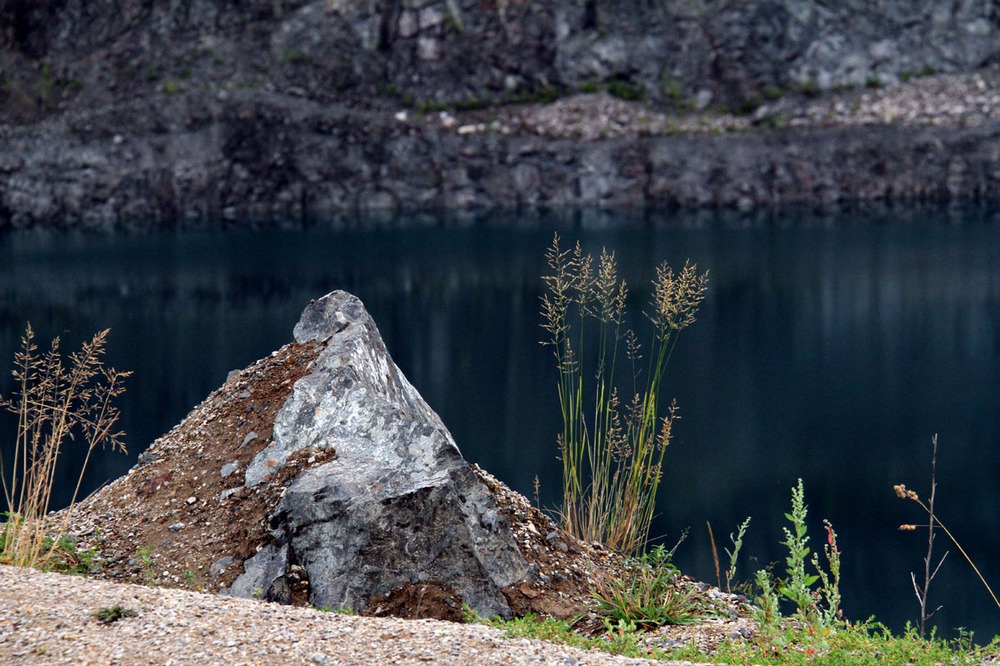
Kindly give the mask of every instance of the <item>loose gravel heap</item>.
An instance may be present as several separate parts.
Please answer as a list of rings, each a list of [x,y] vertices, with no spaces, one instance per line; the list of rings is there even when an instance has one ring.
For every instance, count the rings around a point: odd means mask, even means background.
[[[297,466],[248,492],[236,473],[270,440],[274,419],[296,379],[307,373],[317,348],[293,343],[237,372],[143,454],[134,468],[73,508],[50,516],[53,534],[69,523],[69,536],[81,550],[96,553],[90,580],[0,567],[0,665],[17,658],[32,663],[278,663],[419,663],[526,663],[530,658],[546,663],[633,663],[534,642],[501,640],[500,631],[461,623],[463,613],[448,591],[431,584],[410,586],[373,602],[366,612],[380,617],[345,617],[308,609],[309,587],[300,576],[292,583],[292,608],[237,600],[212,594],[228,586],[242,569],[241,562],[270,541],[267,518]],[[591,593],[626,575],[631,565],[620,555],[570,536],[522,496],[479,467],[473,467],[513,529],[516,544],[532,569],[533,577],[503,590],[514,613],[573,620],[573,630],[584,636],[603,636],[607,631]],[[747,600],[678,575],[675,584],[682,589],[696,587],[708,610],[702,623],[694,626],[666,627],[639,636],[650,651],[693,645],[711,654],[721,640],[744,640],[755,633]],[[136,613],[104,626],[95,615],[109,607]]]
[[[642,102],[626,101],[602,92],[571,95],[547,104],[525,104],[454,114],[444,111],[424,117],[423,121],[460,134],[497,131],[504,134],[534,134],[545,137],[591,140],[618,137],[735,132],[758,128],[849,126],[897,124],[907,126],[941,126],[976,127],[1000,118],[1000,66],[994,66],[972,73],[928,76],[893,85],[847,89],[820,94],[800,91],[787,92],[745,114],[702,112],[666,112]],[[420,122],[416,117],[401,111],[396,117],[399,122]]]
[[[409,620],[347,616],[310,609],[165,588],[155,588],[0,566],[0,664],[109,664],[132,665],[165,664],[205,666],[211,664],[483,664],[634,665],[654,663],[525,639],[506,639],[500,630],[482,625],[426,620]],[[123,617],[107,624],[98,619],[97,612],[119,606]],[[679,666],[687,662],[655,662]]]

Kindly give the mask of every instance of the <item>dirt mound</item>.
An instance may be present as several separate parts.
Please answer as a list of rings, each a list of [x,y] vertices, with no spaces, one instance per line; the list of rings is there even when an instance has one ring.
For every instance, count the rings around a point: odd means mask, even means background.
[[[293,478],[306,466],[322,463],[334,454],[329,450],[303,450],[256,487],[244,487],[244,473],[253,457],[271,442],[273,423],[297,380],[306,375],[323,346],[317,343],[292,343],[231,376],[176,427],[153,444],[131,471],[74,507],[71,534],[82,548],[94,548],[99,554],[100,570],[93,575],[112,580],[216,593],[229,586],[243,570],[243,562],[273,540],[268,520]],[[577,630],[591,635],[605,631],[602,619],[596,612],[592,591],[624,576],[631,564],[621,556],[568,535],[527,499],[475,465],[473,471],[488,488],[512,530],[516,545],[530,566],[529,579],[502,590],[515,615],[535,614],[574,621]],[[692,641],[707,649],[727,637],[749,635],[753,630],[745,600],[681,577],[678,586],[698,585],[717,612],[698,627],[667,627],[645,635],[651,646],[668,647]],[[407,585],[369,602],[366,615],[463,620],[463,600],[442,582]],[[304,568],[293,564],[287,577],[289,598],[294,605],[309,606],[309,582]]]
[[[296,381],[306,374],[322,346],[315,343],[293,343],[231,376],[176,427],[153,443],[130,472],[77,505],[73,510],[72,533],[81,548],[95,548],[99,554],[102,578],[212,592],[228,587],[242,571],[242,563],[272,539],[267,521],[292,478],[306,465],[322,463],[331,451],[305,451],[259,486],[244,488],[243,475],[253,457],[270,443],[273,423]],[[474,471],[488,487],[514,531],[517,545],[532,569],[536,583],[523,582],[503,590],[516,614],[535,613],[563,618],[585,614],[592,605],[590,590],[621,567],[622,559],[600,548],[575,540],[521,496],[476,466]],[[416,585],[395,591],[371,606],[371,614],[461,619],[461,600],[428,585]],[[296,605],[308,605],[308,581],[301,570],[298,580],[292,579],[291,598]]]

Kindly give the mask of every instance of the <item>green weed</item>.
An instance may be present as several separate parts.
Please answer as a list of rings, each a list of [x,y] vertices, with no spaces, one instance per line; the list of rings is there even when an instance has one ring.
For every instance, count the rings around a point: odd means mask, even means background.
[[[733,545],[733,550],[725,549],[729,559],[729,567],[725,574],[727,592],[732,592],[731,585],[736,576],[738,557],[743,545],[743,538],[751,521],[751,517],[747,517],[745,521],[739,526],[736,535],[730,534],[730,539]]]
[[[360,614],[353,609],[346,607],[337,608],[330,606],[317,607],[318,611],[342,615],[353,616],[357,616]],[[255,590],[255,595],[257,594]]]
[[[665,658],[666,652],[644,648],[639,642],[635,626],[623,620],[617,624],[606,623],[606,633],[596,637],[582,636],[574,631],[571,622],[549,618],[541,618],[532,614],[509,620],[492,619],[485,623],[503,630],[507,638],[527,638],[552,642],[584,649],[594,649],[610,653],[639,658]]]
[[[645,99],[645,90],[640,86],[621,79],[614,79],[607,84],[607,90],[610,95],[626,101],[641,101]]]
[[[101,623],[109,625],[122,619],[129,617],[135,617],[139,613],[134,609],[126,607],[118,604],[112,606],[99,609],[94,615]]]
[[[779,589],[780,593],[795,604],[798,612],[804,616],[811,612],[813,606],[812,585],[820,579],[818,575],[806,575],[805,566],[810,550],[807,545],[809,539],[805,523],[807,511],[804,501],[804,491],[801,479],[799,479],[797,487],[792,488],[792,512],[785,517],[792,523],[793,531],[783,527],[786,541],[781,542],[788,550],[786,561],[788,577]]]
[[[682,588],[678,584],[679,570],[671,563],[670,553],[660,544],[644,556],[633,560],[629,571],[623,579],[610,581],[592,593],[600,612],[612,620],[617,620],[619,629],[625,623],[639,628],[648,629],[668,624],[689,624],[699,621],[701,607],[698,590],[693,587]]]
[[[50,551],[52,555],[45,565],[45,570],[71,574],[89,575],[101,569],[98,559],[98,552],[96,548],[79,549],[76,542],[64,535],[54,539],[50,536],[45,537],[43,544],[43,551]]]
[[[561,250],[558,235],[546,255],[551,273],[543,278],[548,288],[542,299],[543,327],[549,334],[559,376],[558,391],[564,429],[557,439],[563,465],[562,523],[568,532],[586,541],[597,541],[623,553],[639,553],[647,540],[657,488],[662,477],[662,461],[676,415],[675,403],[662,414],[661,384],[680,331],[693,323],[707,286],[707,273],[698,275],[696,266],[688,263],[677,275],[665,262],[657,269],[651,309],[646,313],[653,326],[649,359],[642,363],[642,347],[636,334],[625,326],[628,291],[624,280],[618,279],[615,255],[603,249],[595,270],[592,256],[584,254],[578,242],[573,251]],[[625,364],[631,365],[631,384],[634,389],[643,381],[624,410],[619,403],[618,375]],[[596,369],[585,369],[588,345],[596,345]]]
[[[714,655],[704,655],[681,650],[670,654],[671,658],[738,664],[760,664],[770,666],[825,664],[849,666],[870,666],[890,664],[908,664],[920,666],[939,666],[943,664],[980,664],[998,649],[997,642],[981,647],[974,646],[966,635],[949,642],[933,635],[927,639],[921,638],[915,628],[908,625],[900,635],[896,635],[883,625],[873,620],[846,626],[823,637],[823,649],[818,649],[816,641],[806,630],[789,625],[780,630],[780,639],[771,643],[759,641],[727,641],[721,644]]]
[[[143,573],[146,580],[147,584],[152,584],[155,580],[156,574],[152,567],[152,547],[145,545],[136,550],[134,559],[141,567]]]

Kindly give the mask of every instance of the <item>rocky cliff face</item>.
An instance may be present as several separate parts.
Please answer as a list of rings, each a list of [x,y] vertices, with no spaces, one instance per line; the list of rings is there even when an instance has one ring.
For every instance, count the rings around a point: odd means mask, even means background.
[[[939,184],[953,168],[943,153],[958,154],[962,178],[974,184],[959,195],[992,194],[980,144],[995,145],[992,131],[926,133],[916,144],[934,146],[928,155],[894,130],[865,135],[864,147],[835,132],[774,132],[735,137],[659,137],[627,141],[546,141],[494,132],[447,132],[411,121],[421,112],[547,99],[581,90],[607,89],[625,98],[643,98],[661,110],[681,112],[716,109],[750,110],[781,96],[895,82],[930,73],[969,71],[994,63],[1000,50],[1000,17],[992,1],[871,2],[804,0],[642,0],[626,3],[597,0],[210,0],[86,2],[79,0],[6,0],[0,14],[0,227],[56,221],[71,225],[249,216],[305,216],[358,207],[780,203],[792,200],[955,194]],[[819,163],[804,168],[783,156],[788,146],[822,143]],[[922,170],[869,184],[884,164],[927,166],[935,181],[923,181]],[[816,170],[807,178],[771,177],[768,172],[795,173]],[[847,173],[844,159],[864,175],[866,183]]]

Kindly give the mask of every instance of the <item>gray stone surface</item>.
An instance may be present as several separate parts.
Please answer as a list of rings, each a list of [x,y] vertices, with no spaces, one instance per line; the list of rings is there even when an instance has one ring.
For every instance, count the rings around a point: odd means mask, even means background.
[[[310,374],[299,380],[276,418],[272,443],[254,458],[246,475],[246,486],[254,486],[283,465],[291,453],[309,447],[334,448],[334,460],[304,470],[292,481],[270,520],[276,541],[245,563],[246,571],[230,589],[234,595],[282,599],[288,588],[283,576],[291,563],[305,567],[310,585],[310,601],[317,607],[365,609],[371,599],[412,584],[438,583],[461,595],[462,601],[484,616],[511,614],[500,589],[525,579],[529,569],[491,495],[465,462],[447,429],[390,358],[373,320],[356,297],[344,292],[334,292],[308,305],[294,331],[296,341],[318,340],[327,342]]]

